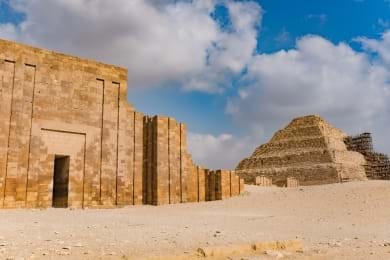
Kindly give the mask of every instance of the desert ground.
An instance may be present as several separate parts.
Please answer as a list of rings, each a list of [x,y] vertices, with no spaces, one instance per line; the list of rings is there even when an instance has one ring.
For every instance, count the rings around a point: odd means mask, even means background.
[[[220,201],[159,206],[136,206],[118,209],[94,210],[49,209],[41,210],[0,210],[0,259],[141,259],[151,256],[187,255],[199,248],[217,246],[225,246],[257,242],[293,239],[301,240],[304,246],[303,250],[294,253],[269,251],[257,256],[249,256],[231,257],[227,259],[390,259],[390,181],[366,181],[329,185],[292,188],[260,187],[247,185],[245,194],[225,201]]]

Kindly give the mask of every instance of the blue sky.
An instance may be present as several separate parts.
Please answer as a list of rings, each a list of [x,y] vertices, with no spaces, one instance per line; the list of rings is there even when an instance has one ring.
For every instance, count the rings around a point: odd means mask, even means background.
[[[360,45],[353,42],[355,38],[361,36],[372,38],[379,38],[385,29],[390,26],[390,3],[382,0],[341,0],[295,0],[291,1],[279,0],[258,0],[256,1],[264,10],[262,26],[259,30],[257,52],[262,53],[272,53],[284,49],[293,48],[297,38],[310,34],[320,35],[335,43],[343,41],[350,43],[353,48],[360,50]],[[193,131],[217,134],[223,132],[228,127],[238,132],[242,129],[234,129],[234,125],[224,113],[225,107],[224,97],[198,92],[177,91],[177,89],[167,89],[153,90],[139,90],[129,97],[130,101],[142,110],[152,114],[161,113],[173,116],[188,123]],[[228,24],[228,18],[225,10],[216,14],[216,18],[224,25]],[[236,90],[234,88],[227,91],[226,95]],[[176,100],[168,105],[166,100]],[[208,117],[204,118],[207,113]]]
[[[297,37],[301,37],[307,34],[313,34],[320,35],[334,42],[344,41],[349,42],[356,37],[364,35],[364,36],[378,38],[384,29],[380,23],[381,19],[384,23],[390,21],[389,2],[381,0],[364,0],[360,1],[354,0],[316,0],[312,1],[304,0],[285,1],[281,0],[268,0],[264,1],[258,1],[265,10],[264,20],[262,32],[263,36],[263,41],[259,41],[259,51],[266,52],[274,52],[281,48],[292,48]],[[288,41],[284,44],[277,41],[277,36],[284,30],[289,33],[290,37]]]
[[[0,37],[11,39],[35,45],[123,66],[129,68],[129,100],[139,110],[149,114],[160,114],[174,117],[187,124],[190,132],[189,145],[196,161],[207,166],[232,168],[242,158],[249,155],[257,145],[268,140],[276,130],[282,127],[295,116],[315,113],[324,116],[327,120],[350,133],[372,131],[379,150],[390,152],[390,141],[383,141],[390,126],[389,114],[390,46],[390,0],[258,0],[254,1],[212,0],[186,1],[119,0],[107,6],[103,0],[91,1],[80,1],[34,0],[0,1]]]

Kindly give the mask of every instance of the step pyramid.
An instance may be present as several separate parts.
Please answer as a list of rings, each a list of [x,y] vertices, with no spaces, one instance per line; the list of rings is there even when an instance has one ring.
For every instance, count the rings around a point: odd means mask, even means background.
[[[310,115],[293,119],[284,129],[277,131],[269,142],[256,148],[251,156],[241,161],[236,168],[237,174],[244,179],[246,183],[255,183],[256,176],[265,176],[271,179],[273,183],[279,186],[284,186],[287,179],[292,177],[297,179],[301,185],[313,185],[334,183],[349,180],[367,180],[364,168],[366,162],[363,156],[359,153],[347,150],[344,140],[348,135],[334,127],[320,117],[315,115]]]

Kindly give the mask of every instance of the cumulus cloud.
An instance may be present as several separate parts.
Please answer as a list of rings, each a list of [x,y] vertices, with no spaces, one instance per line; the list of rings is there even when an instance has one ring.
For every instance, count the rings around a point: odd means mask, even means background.
[[[361,37],[357,38],[357,41],[361,42],[364,48],[368,51],[375,53],[379,56],[379,61],[381,61],[390,66],[390,30],[389,30],[382,34],[382,35],[381,39],[370,39],[365,37]]]
[[[282,50],[275,53],[255,55],[248,67],[248,71],[238,95],[230,100],[226,110],[242,125],[250,127],[253,123],[260,124],[268,139],[275,130],[282,127],[294,117],[310,114],[319,114],[327,119],[337,126],[351,133],[357,133],[361,131],[372,131],[376,140],[385,141],[379,147],[389,152],[390,143],[385,135],[381,126],[388,130],[390,123],[389,112],[390,102],[390,74],[388,69],[380,64],[373,61],[367,53],[356,52],[348,45],[344,43],[334,44],[320,36],[306,36],[297,40],[296,48],[286,51]],[[387,38],[386,33],[381,41],[377,41],[370,46],[378,51],[386,59],[386,51],[378,47],[385,47]]]
[[[230,83],[229,78],[232,74],[240,73],[252,55],[256,47],[257,32],[256,27],[261,17],[261,7],[253,2],[238,3],[231,1],[205,0],[193,1],[181,1],[165,0],[161,1],[143,0],[119,0],[113,1],[97,0],[93,1],[83,0],[10,0],[11,6],[18,11],[25,14],[26,20],[18,25],[6,24],[0,25],[0,36],[11,39],[95,59],[128,67],[131,86],[139,87],[174,84],[180,85],[187,89],[194,89],[210,92],[222,91]],[[211,15],[217,5],[223,5],[228,9],[233,29],[225,32]]]
[[[390,125],[390,72],[387,66],[389,59],[390,32],[385,32],[380,40],[363,38],[359,39],[366,51],[362,52],[355,51],[346,43],[335,44],[319,36],[309,35],[297,40],[295,48],[284,50],[269,54],[254,54],[247,67],[247,73],[241,80],[235,97],[229,99],[226,110],[234,119],[244,133],[243,137],[227,135],[217,136],[191,134],[190,139],[190,148],[194,153],[196,161],[205,162],[211,165],[220,165],[234,168],[239,160],[248,156],[253,152],[254,148],[268,140],[276,130],[284,127],[292,118],[310,114],[319,114],[331,123],[350,134],[356,134],[366,131],[373,132],[376,149],[390,154],[390,141],[388,137],[388,132]]]
[[[306,36],[297,40],[295,48],[268,54],[256,53],[258,30],[262,16],[262,9],[255,1],[211,0],[160,0],[117,0],[113,1],[99,0],[10,0],[11,7],[25,15],[25,20],[18,24],[0,24],[0,37],[15,40],[81,56],[121,65],[129,69],[129,82],[132,87],[143,87],[177,85],[185,89],[221,93],[234,82],[237,94],[229,98],[226,110],[236,122],[242,137],[231,133],[216,135],[189,133],[189,146],[195,161],[208,167],[221,168],[232,168],[244,157],[249,155],[256,146],[270,138],[273,132],[288,123],[293,117],[309,114],[320,114],[337,126],[349,132],[372,131],[376,140],[381,140],[378,149],[390,153],[390,140],[387,136],[390,123],[390,31],[385,32],[380,39],[358,38],[364,51],[355,51],[346,43],[333,43],[319,36]],[[229,26],[228,31],[213,17],[213,13],[220,4],[228,10]],[[309,15],[309,19],[315,18],[326,23],[326,15]]]
[[[253,151],[256,144],[252,136],[240,137],[236,137],[230,134],[224,134],[218,135],[191,133],[188,134],[188,147],[192,154],[195,163],[202,165],[208,168],[217,169],[223,168],[224,169],[234,169],[242,158],[243,158]]]

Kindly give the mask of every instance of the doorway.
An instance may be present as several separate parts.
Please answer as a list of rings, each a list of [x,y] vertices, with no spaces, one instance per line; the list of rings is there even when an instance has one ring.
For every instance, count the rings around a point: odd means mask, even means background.
[[[70,157],[62,155],[55,155],[54,168],[53,187],[53,191],[52,206],[55,208],[68,208],[69,178],[69,169]]]

